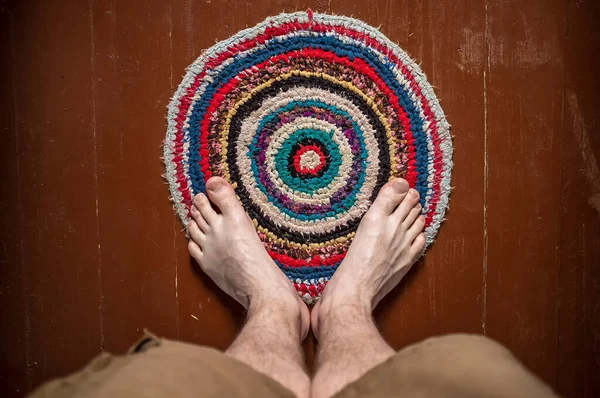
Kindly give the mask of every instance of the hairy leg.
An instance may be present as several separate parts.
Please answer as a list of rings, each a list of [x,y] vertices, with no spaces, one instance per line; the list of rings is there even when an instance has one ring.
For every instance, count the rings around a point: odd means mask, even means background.
[[[255,369],[269,376],[292,391],[296,396],[305,397],[309,395],[310,389],[310,380],[306,370],[301,342],[305,336],[302,330],[303,326],[299,314],[293,314],[289,307],[280,304],[276,302],[272,302],[249,309],[247,321],[240,334],[225,353],[251,366]]]
[[[256,370],[273,378],[298,396],[308,396],[311,381],[306,373],[301,343],[308,331],[309,323],[308,309],[296,293],[290,282],[271,259],[260,241],[251,221],[236,198],[233,188],[220,177],[213,177],[207,183],[208,198],[201,194],[196,196],[191,210],[193,219],[189,224],[190,240],[188,248],[205,273],[223,290],[243,305],[248,311],[246,323],[236,340],[225,353],[247,364]],[[218,208],[219,212],[214,210],[210,201]]]
[[[372,311],[378,303],[406,274],[425,245],[423,230],[425,222],[421,212],[418,193],[409,187],[405,180],[397,179],[384,186],[372,206],[363,218],[345,259],[329,282],[319,302],[313,309],[311,316],[313,330],[319,342],[317,358],[317,369],[311,389],[312,397],[330,397],[351,382],[356,380],[371,369],[394,355],[394,350],[383,340],[372,319]]]

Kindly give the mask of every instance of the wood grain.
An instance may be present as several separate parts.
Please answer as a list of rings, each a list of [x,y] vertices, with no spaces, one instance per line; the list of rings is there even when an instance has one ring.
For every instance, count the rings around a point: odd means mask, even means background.
[[[0,306],[2,313],[0,320],[0,328],[3,342],[0,346],[0,391],[13,395],[23,394],[31,384],[31,378],[27,366],[29,354],[29,333],[26,329],[27,309],[25,305],[23,267],[21,260],[21,230],[22,208],[20,204],[20,168],[18,163],[19,139],[17,128],[19,118],[16,105],[15,41],[14,35],[13,16],[6,12],[0,12],[0,46],[3,50],[5,62],[0,62],[0,101],[3,105],[3,110],[0,114],[0,131],[4,141],[0,148],[0,218],[0,290]]]
[[[556,385],[557,325],[558,316],[556,288],[558,281],[560,217],[560,160],[561,114],[563,94],[564,46],[564,1],[534,1],[490,2],[487,6],[487,23],[488,61],[486,71],[486,149],[487,169],[486,173],[487,209],[486,226],[487,288],[484,332],[517,353],[524,363],[551,385]]]
[[[17,190],[12,198],[18,202],[13,210],[19,216],[14,225],[20,236],[10,244],[19,246],[16,260],[7,266],[21,268],[21,276],[5,282],[18,287],[21,282],[23,302],[15,301],[16,309],[22,308],[24,326],[16,325],[16,330],[23,333],[16,341],[12,339],[2,342],[15,351],[16,357],[25,354],[25,366],[21,371],[26,377],[27,383],[7,392],[20,395],[45,380],[76,369],[98,353],[101,347],[100,340],[99,292],[94,179],[93,141],[90,82],[90,31],[88,6],[76,1],[65,1],[61,5],[36,2],[18,2],[11,11],[11,56],[7,57],[13,64],[14,92],[13,110],[15,117],[14,129],[16,150],[11,161],[17,164]]]
[[[99,228],[99,248],[101,268],[103,306],[102,310],[104,347],[109,351],[122,352],[148,328],[155,333],[169,337],[176,337],[177,316],[172,222],[173,218],[165,184],[162,179],[161,142],[164,137],[165,104],[171,95],[170,70],[170,18],[168,1],[140,1],[123,2],[97,1],[92,6],[94,53],[94,90],[97,149],[97,177]]]
[[[569,2],[567,12],[567,33],[565,39],[565,95],[563,107],[563,129],[561,159],[561,209],[560,260],[558,293],[559,303],[557,384],[560,392],[569,397],[600,397],[600,383],[591,381],[600,374],[600,176],[598,161],[600,157],[600,116],[597,93],[600,89],[600,79],[597,73],[600,57],[600,4],[593,2],[578,3]]]

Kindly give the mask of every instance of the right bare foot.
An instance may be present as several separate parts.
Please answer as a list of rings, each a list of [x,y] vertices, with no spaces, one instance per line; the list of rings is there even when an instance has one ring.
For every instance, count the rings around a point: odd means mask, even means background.
[[[383,297],[396,286],[408,271],[425,245],[425,237],[423,232],[425,220],[421,213],[418,191],[409,188],[408,183],[402,179],[397,179],[388,183],[382,188],[373,204],[362,220],[352,243],[344,260],[327,285],[320,300],[313,309],[311,316],[313,330],[317,338],[319,337],[319,324],[333,310],[345,307],[352,307],[352,312],[357,310],[368,316]]]

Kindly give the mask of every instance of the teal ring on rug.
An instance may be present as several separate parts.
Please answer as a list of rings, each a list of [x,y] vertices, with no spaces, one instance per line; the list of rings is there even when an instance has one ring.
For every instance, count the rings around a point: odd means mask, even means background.
[[[261,120],[257,129],[257,134],[254,136],[250,147],[255,149],[261,147],[258,145],[259,131],[269,130],[271,124],[276,123],[281,113],[290,111],[297,107],[305,106],[308,107],[312,106],[327,110],[347,119],[351,120],[352,128],[356,134],[360,147],[361,170],[366,170],[368,154],[364,141],[363,132],[359,125],[348,113],[334,105],[328,104],[321,101],[309,100],[303,100],[301,101],[291,101],[284,106],[279,108]],[[269,201],[281,211],[291,217],[303,220],[319,220],[325,217],[334,217],[339,214],[346,211],[354,205],[356,201],[356,196],[360,191],[365,180],[365,176],[363,172],[358,173],[358,179],[354,185],[352,191],[343,199],[332,205],[335,211],[310,215],[298,213],[293,210],[286,207],[275,197],[269,193],[267,189],[257,177],[259,174],[259,168],[257,163],[258,157],[259,153],[252,154],[251,151],[248,155],[251,159],[251,166],[254,177],[257,183],[257,187],[268,197]]]
[[[327,187],[335,178],[338,174],[340,165],[342,164],[342,158],[337,145],[331,138],[333,131],[327,132],[314,129],[298,129],[283,143],[281,148],[277,153],[275,157],[275,168],[283,182],[291,188],[297,191],[308,194],[313,194],[319,189]],[[303,179],[292,176],[287,168],[288,159],[291,151],[294,145],[305,138],[311,138],[317,140],[322,144],[326,146],[332,158],[331,162],[328,168],[324,173],[322,177],[309,178]]]

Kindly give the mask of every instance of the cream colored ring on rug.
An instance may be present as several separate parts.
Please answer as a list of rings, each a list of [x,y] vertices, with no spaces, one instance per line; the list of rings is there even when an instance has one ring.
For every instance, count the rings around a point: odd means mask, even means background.
[[[351,148],[347,139],[338,127],[325,121],[306,117],[300,117],[275,131],[272,136],[272,140],[267,147],[266,156],[268,165],[273,165],[275,161],[275,157],[279,149],[285,140],[288,139],[293,132],[299,129],[312,128],[317,128],[323,131],[333,132],[331,138],[338,146],[342,161],[340,168],[340,173],[334,178],[332,182],[325,187],[320,189],[318,194],[314,195],[294,190],[282,181],[276,168],[272,167],[267,167],[268,174],[272,181],[276,181],[282,192],[299,203],[312,204],[321,204],[342,187],[349,178],[349,173],[353,160],[353,156],[351,152]]]
[[[324,101],[322,100],[332,94],[334,96],[329,98],[330,102],[325,102],[332,104],[350,115],[357,114],[361,114],[360,111],[353,103],[346,99],[322,89],[313,89],[298,91],[305,88],[299,87],[279,94],[266,100],[259,109],[255,111],[258,115],[253,114],[245,120],[258,118],[259,121],[267,115],[286,105],[291,101],[298,100],[297,94],[302,95],[301,99]],[[367,152],[368,169],[366,171],[368,175],[376,175],[379,171],[379,148],[376,144],[374,131],[368,120],[362,118],[359,120],[354,120],[359,126],[363,132],[364,136],[364,142]],[[307,194],[295,191],[281,182],[283,189],[286,193],[296,198],[303,203],[317,203]],[[240,135],[246,136],[255,134],[253,130],[247,131],[247,125],[244,121]],[[317,119],[303,117],[303,119],[314,120],[315,123],[326,123],[336,130],[340,130],[336,126],[332,125],[327,122]],[[328,189],[323,188],[321,197],[333,194],[337,189],[332,192]],[[271,170],[270,173],[271,178],[279,183],[276,170]],[[249,148],[248,140],[242,141],[238,136],[238,149],[241,141],[244,143],[245,151]],[[346,181],[349,173],[345,172],[343,181]],[[341,133],[342,141],[347,143],[345,136]],[[279,135],[276,131],[272,139],[276,139]],[[269,164],[273,164],[271,156]],[[351,153],[348,143],[348,153]],[[340,148],[340,152],[342,152],[345,148]]]
[[[256,187],[256,182],[253,177],[240,172],[240,181],[245,187],[252,202],[259,206],[260,210],[269,218],[274,225],[286,226],[292,230],[310,235],[317,233],[331,232],[337,227],[347,225],[350,221],[363,215],[370,205],[370,198],[377,181],[377,174],[379,170],[379,148],[376,142],[373,129],[367,119],[353,103],[342,97],[336,96],[334,105],[351,115],[361,115],[362,117],[355,121],[362,129],[368,158],[365,182],[357,194],[356,202],[347,212],[339,214],[335,217],[320,218],[319,223],[312,221],[303,221],[292,217],[282,212],[268,200],[267,196]],[[238,163],[239,170],[251,170],[251,160],[246,154],[254,135],[249,132],[257,132],[259,122],[267,115],[274,111],[269,105],[277,101],[279,96],[295,100],[302,98],[321,100],[325,97],[329,97],[332,93],[323,89],[313,88],[296,87],[265,100],[260,108],[254,112],[243,121],[241,132],[238,137],[236,158]]]

